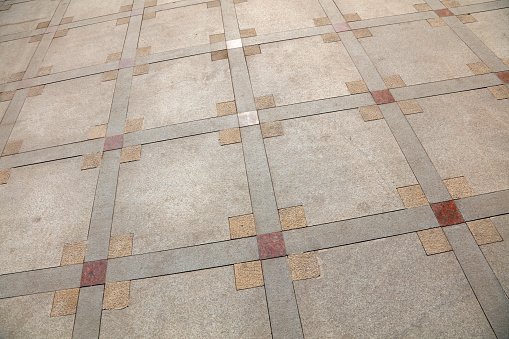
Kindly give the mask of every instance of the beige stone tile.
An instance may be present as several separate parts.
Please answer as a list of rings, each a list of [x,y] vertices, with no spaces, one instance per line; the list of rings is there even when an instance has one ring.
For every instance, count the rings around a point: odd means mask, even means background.
[[[469,67],[474,74],[478,75],[482,74],[491,73],[491,69],[485,64],[482,62],[478,62],[476,63],[468,64],[467,66]]]
[[[148,47],[138,48],[137,47],[136,53],[136,57],[140,57],[150,55],[151,53],[151,48],[149,45]]]
[[[227,50],[220,50],[218,51],[212,51],[211,54],[211,60],[214,61],[226,59],[228,58],[228,54]]]
[[[74,17],[72,16],[68,17],[66,17],[61,20],[60,24],[65,24],[70,23],[72,22]]]
[[[136,145],[138,146],[134,146],[123,148],[122,149],[121,154],[121,158],[120,162],[123,163],[128,162],[137,161],[141,159],[141,155],[142,147],[141,145]]]
[[[257,287],[264,286],[263,271],[262,273],[261,261],[252,261],[254,262],[249,262],[234,264],[235,280],[236,289],[239,290],[247,289]]]
[[[105,310],[112,309],[120,309],[128,307],[129,303],[130,287],[130,281],[122,281],[120,282],[110,283],[106,283],[104,291],[103,304],[102,308]]]
[[[81,0],[71,0],[69,4],[65,13],[66,16],[74,16],[74,21],[79,21],[92,18],[115,14],[119,12],[126,12],[131,10],[132,6],[133,0],[110,0],[106,1],[100,0],[89,0],[85,1]]]
[[[346,82],[346,85],[351,94],[358,94],[368,92],[370,91],[363,80],[358,80],[360,81]]]
[[[13,98],[16,91],[15,90],[13,91],[4,92],[0,93],[0,102],[9,101]]]
[[[406,208],[409,208],[421,206],[428,205],[428,202],[419,184],[415,185],[397,188],[397,190],[403,203]]]
[[[267,95],[259,97],[255,97],[255,101],[256,109],[258,110],[265,109],[269,108],[276,107],[274,97],[271,93],[270,95]]]
[[[48,67],[43,67],[39,68],[37,75],[38,77],[41,76],[49,75],[51,73],[52,67],[53,66],[46,66]]]
[[[131,234],[127,234],[116,236],[110,238],[108,253],[108,258],[114,258],[128,256],[132,255],[133,243],[133,238],[134,234],[130,233]]]
[[[447,8],[451,8],[460,7],[461,5],[460,3],[455,0],[445,0],[441,1],[443,5],[447,7]]]
[[[39,44],[32,43],[28,43],[31,38],[27,37],[25,38],[5,41],[0,43],[0,60],[3,60],[0,64],[0,83],[4,83],[9,81],[9,79],[13,73],[24,72],[27,68]]]
[[[336,33],[327,33],[321,35],[324,42],[325,43],[329,43],[334,42],[341,41],[340,36]]]
[[[157,0],[147,0],[149,1],[145,1],[144,6],[145,8],[148,7],[156,6],[157,4]]]
[[[65,30],[60,30],[55,33],[54,38],[57,38],[67,36],[69,29],[63,29]]]
[[[209,36],[210,44],[224,41],[226,41],[224,32],[219,34],[214,34]]]
[[[106,136],[107,128],[107,124],[103,124],[105,125],[99,125],[90,127],[88,137],[88,139],[92,139],[103,138]]]
[[[488,87],[488,89],[497,100],[500,100],[509,98],[509,88],[505,85],[497,85],[499,86]]]
[[[493,222],[490,218],[486,218],[488,219],[483,219],[467,222],[467,224],[478,245],[482,245],[497,242],[503,241],[503,240]]]
[[[452,247],[448,241],[446,236],[441,227],[434,228],[416,232],[417,233],[427,255],[431,255],[445,252],[452,251]]]
[[[117,79],[118,74],[118,70],[113,70],[111,71],[103,72],[101,81],[109,81]]]
[[[54,296],[53,303],[51,311],[51,317],[63,316],[77,313],[76,312],[78,299],[80,288],[75,288],[71,289],[55,291]]]
[[[130,21],[130,17],[125,17],[127,18],[123,18],[117,19],[116,23],[117,27],[119,25],[128,24]]]
[[[346,13],[348,14],[343,14],[343,16],[346,22],[351,22],[358,21],[362,20],[358,14],[356,13]]]
[[[357,13],[363,20],[384,17],[396,16],[403,14],[414,13],[416,8],[412,7],[416,0],[383,0],[379,1],[375,0],[366,0],[362,1],[354,0],[335,0],[335,3],[341,12],[342,13]]]
[[[454,199],[458,199],[473,196],[474,192],[472,188],[465,177],[461,175],[461,177],[452,178],[443,180],[444,183],[452,198]]]
[[[287,230],[299,228],[307,226],[307,222],[303,206],[297,206],[281,209],[279,209],[279,215],[282,229]]]
[[[228,218],[230,230],[230,238],[233,239],[254,236],[257,234],[256,231],[254,216],[253,214],[244,215],[232,217]]]
[[[134,67],[133,74],[133,76],[148,74],[149,72],[149,64],[142,64],[144,65],[139,65]]]
[[[30,43],[37,42],[41,41],[44,35],[45,34],[41,34],[37,35],[31,36],[28,42]]]
[[[373,105],[369,106],[364,106],[359,108],[362,117],[365,122],[370,121],[377,120],[385,118],[384,117],[381,111],[378,106],[379,105]]]
[[[49,26],[50,22],[51,21],[46,21],[38,23],[37,27],[35,28],[38,29],[43,28],[47,28]]]
[[[240,34],[241,38],[245,38],[252,37],[257,35],[256,30],[255,28],[247,28],[249,29],[244,29],[240,30]]]
[[[509,58],[504,59],[502,60],[504,64],[507,64],[505,65],[509,66]]]
[[[257,54],[261,54],[261,52],[260,45],[251,45],[243,47],[244,52],[245,56],[255,55]]]
[[[84,170],[95,168],[99,167],[101,165],[102,157],[102,152],[98,153],[84,154],[83,159],[81,169]]]
[[[23,142],[23,140],[13,140],[15,141],[7,142],[7,143],[4,148],[3,153],[2,151],[2,156],[5,156],[14,154],[19,153],[20,150]]]
[[[24,71],[22,72],[20,72],[11,74],[10,79],[9,77],[9,82],[13,82],[22,80],[25,73]]]
[[[238,4],[247,2],[247,0],[233,0],[234,4]]]
[[[45,87],[45,85],[38,85],[40,86],[31,87],[27,95],[29,97],[38,96],[42,94]]]
[[[405,100],[397,102],[399,106],[403,113],[407,115],[409,114],[422,113],[423,111],[417,100],[413,99],[409,99],[411,100]]]
[[[443,20],[440,18],[430,18],[432,19],[427,19],[427,21],[430,25],[432,27],[436,27],[447,26],[447,23]]]
[[[142,18],[143,20],[147,20],[156,18],[157,14],[157,12],[151,12],[147,13],[144,13]]]
[[[222,116],[234,114],[237,114],[236,106],[235,101],[228,101],[230,102],[225,102],[216,104],[217,112],[217,116]]]
[[[119,12],[124,12],[131,11],[133,6],[131,5],[123,5],[125,6],[121,6],[119,10]]]
[[[324,17],[320,18],[317,18],[313,19],[315,26],[323,26],[330,25],[331,23],[328,17]]]
[[[419,4],[414,4],[414,8],[419,12],[430,11],[433,9],[426,3],[421,3]]]
[[[238,128],[234,128],[230,129],[224,130],[219,131],[219,137],[220,145],[222,146],[241,142],[241,138],[240,129]]]
[[[125,130],[124,128],[124,133],[130,133],[140,131],[143,129],[143,124],[144,118],[137,118],[135,119],[131,119],[126,121]]]
[[[384,82],[387,86],[390,89],[402,87],[405,87],[406,85],[400,75],[391,75],[389,76],[382,77],[382,78]]]
[[[10,176],[11,170],[13,169],[9,168],[7,169],[1,169],[0,172],[0,184],[5,184],[7,183]]]
[[[86,241],[83,242],[64,244],[62,255],[60,263],[61,266],[77,264],[80,264],[84,262],[85,255],[86,251]]]
[[[457,18],[464,24],[477,22],[477,20],[473,15],[469,14],[466,14],[462,15],[458,15]]]
[[[354,33],[355,37],[360,38],[372,37],[372,34],[368,28],[364,28],[360,29],[356,29],[351,31]]]
[[[113,53],[108,55],[105,62],[108,63],[110,62],[122,60],[121,59],[122,52],[117,52],[119,53]]]
[[[280,121],[276,121],[274,122],[262,123],[260,126],[263,138],[269,138],[283,135],[283,130],[282,125]]]
[[[292,280],[301,280],[319,277],[320,275],[320,269],[317,257],[315,252],[308,252],[303,254],[291,255],[288,256],[289,264],[291,272]]]
[[[218,0],[214,0],[216,1],[211,1],[207,2],[207,8],[209,8],[220,7],[221,5],[220,1]]]

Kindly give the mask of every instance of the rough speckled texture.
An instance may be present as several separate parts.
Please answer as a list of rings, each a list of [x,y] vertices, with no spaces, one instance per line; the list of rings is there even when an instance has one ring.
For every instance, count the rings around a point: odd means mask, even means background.
[[[253,214],[244,215],[232,217],[229,218],[230,234],[231,239],[235,239],[239,238],[252,236],[256,235],[256,229],[255,222]]]
[[[264,285],[263,275],[261,263],[260,261],[255,261],[249,262],[234,264],[235,280],[236,289],[239,290],[247,289],[262,286]]]
[[[120,309],[124,308],[128,306],[129,302],[130,281],[124,281],[122,282],[110,283],[106,283],[105,285],[103,303],[103,309]]]
[[[60,264],[62,266],[68,265],[79,264],[84,262],[86,247],[86,242],[79,242],[75,243],[65,244],[63,248],[61,261]]]
[[[406,208],[410,208],[414,207],[423,206],[429,204],[420,185],[413,185],[411,186],[402,187],[397,189],[400,196]]]
[[[86,262],[83,264],[83,268],[80,287],[92,286],[106,283],[105,282],[107,266],[107,260],[98,260],[100,261]]]
[[[497,229],[493,223],[490,218],[486,219],[483,219],[467,222],[467,225],[475,239],[478,245],[483,245],[495,242],[498,242],[503,240]]]
[[[54,296],[53,303],[51,311],[51,317],[55,317],[64,316],[77,313],[76,312],[77,305],[79,293],[80,288],[71,289],[65,290],[55,291]]]
[[[128,256],[132,254],[133,241],[134,235],[132,234],[123,234],[125,235],[114,236],[110,238],[109,246],[108,251],[108,258],[112,258]]]
[[[279,214],[282,230],[288,230],[297,228],[306,227],[307,225],[304,209],[302,206],[297,206],[293,207],[290,207],[279,210]]]
[[[276,233],[272,233],[260,235],[257,238],[258,243],[259,255],[260,259],[267,259],[279,257],[286,255],[286,250],[284,242],[283,234],[280,232]]]
[[[417,232],[417,234],[427,255],[431,255],[445,252],[452,251],[452,248],[448,241],[446,236],[443,230],[439,227],[440,228],[434,228],[421,231]]]
[[[463,218],[457,208],[453,200],[449,201],[431,204],[431,208],[435,214],[438,221],[441,226],[448,226],[458,224],[464,222]]]
[[[293,255],[289,255],[288,257],[290,269],[291,270],[292,280],[301,280],[306,279],[315,278],[320,276],[320,269],[317,257],[315,252],[308,252],[303,254]]]

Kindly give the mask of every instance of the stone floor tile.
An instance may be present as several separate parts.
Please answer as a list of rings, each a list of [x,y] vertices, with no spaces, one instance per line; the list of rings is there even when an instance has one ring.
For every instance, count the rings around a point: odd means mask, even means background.
[[[5,35],[18,33],[33,30],[39,27],[39,23],[46,21],[49,25],[49,20],[51,20],[53,14],[59,3],[58,1],[33,0],[29,2],[21,2],[13,4],[8,11],[3,12],[0,15],[0,35]],[[0,58],[4,61],[7,59]]]
[[[118,74],[118,70],[111,70],[113,71],[108,71],[103,73],[102,76],[102,81],[108,81],[117,79]]]
[[[327,43],[336,42],[341,41],[340,36],[336,33],[327,33],[321,35],[324,42]]]
[[[280,121],[274,121],[276,122],[262,123],[260,126],[263,139],[264,138],[269,138],[283,135],[283,130],[282,125]]]
[[[252,37],[257,35],[256,30],[255,28],[250,28],[246,29],[240,30],[240,34],[241,38],[245,38]],[[323,17],[322,19],[324,19]],[[330,22],[329,23],[330,25]]]
[[[430,11],[433,9],[426,3],[420,3],[418,4],[414,4],[414,8],[419,12]]]
[[[467,27],[489,48],[501,59],[509,58],[509,26],[507,23],[507,18],[509,15],[509,8],[500,9],[498,10],[486,11],[470,14],[477,21],[473,22],[467,21]]]
[[[289,255],[288,257],[290,269],[291,270],[292,280],[301,280],[319,277],[320,275],[320,269],[317,257],[315,252],[308,252],[303,254],[293,255]]]
[[[219,34],[213,34],[209,36],[210,44],[224,41],[226,41],[224,32]]]
[[[141,159],[141,155],[142,147],[141,145],[136,145],[138,146],[134,146],[123,148],[122,149],[120,162],[123,163],[135,161],[137,161]]]
[[[249,262],[234,264],[235,280],[236,289],[241,290],[263,286],[264,282],[262,268],[260,261],[252,261],[254,262]]]
[[[432,27],[436,27],[447,26],[447,24],[443,19],[439,18],[430,18],[432,19],[427,19],[427,21],[430,25]]]
[[[31,97],[40,95],[42,94],[45,87],[45,85],[41,85],[39,86],[31,87],[27,95],[27,97]]]
[[[145,64],[143,65],[139,65],[134,67],[133,74],[134,76],[148,74],[149,72],[149,64]]]
[[[509,83],[509,71],[504,71],[506,72],[502,72],[496,73],[497,77],[504,83],[506,84]]]
[[[120,7],[120,12],[129,11],[132,7],[132,0],[109,0],[106,3],[100,0],[71,0],[67,9],[65,13],[65,17],[73,16],[73,21],[78,21],[95,17],[103,16],[118,13]]]
[[[45,67],[41,67],[38,71],[37,75],[38,77],[41,76],[49,75],[51,73],[52,67],[53,66],[49,66]]]
[[[317,18],[313,19],[315,26],[322,26],[331,25],[331,23],[328,17],[325,17],[321,18]]]
[[[379,108],[378,105],[372,105],[370,106],[364,106],[359,108],[359,110],[364,121],[369,121],[382,119],[384,118],[382,113]]]
[[[84,242],[70,243],[64,245],[62,253],[62,257],[60,263],[61,266],[77,264],[80,264],[84,262],[86,247],[86,241],[82,241]]]
[[[440,17],[444,17],[453,16],[455,15],[447,8],[443,9],[441,9],[433,11]]]
[[[423,111],[417,100],[413,99],[409,99],[411,100],[405,100],[397,102],[402,112],[406,115],[418,113],[422,113]]]
[[[457,16],[460,21],[465,24],[470,23],[477,22],[477,20],[473,15],[469,14],[464,14],[466,15],[459,15]]]
[[[240,129],[238,128],[233,128],[231,129],[223,130],[219,131],[219,138],[220,144],[221,146],[226,145],[238,143],[242,142],[241,138]]]
[[[102,308],[105,310],[112,309],[122,309],[128,307],[129,301],[130,281],[121,281],[123,282],[107,283],[105,284],[103,304]]]
[[[116,23],[117,27],[119,25],[128,24],[130,21],[130,17],[125,17],[127,18],[123,18],[117,19]]]
[[[274,97],[272,94],[268,94],[270,95],[267,95],[259,97],[255,97],[255,105],[257,110],[265,109],[274,107],[276,106],[275,102]]]
[[[307,226],[307,223],[303,206],[296,206],[294,207],[284,208],[279,210],[279,214],[280,218],[281,226],[283,230],[287,230],[299,228]]]
[[[373,98],[376,103],[380,105],[381,104],[385,104],[395,102],[395,100],[392,95],[390,91],[387,89],[386,90],[382,90],[376,91],[371,92]]]
[[[452,178],[444,180],[444,183],[452,198],[455,199],[459,199],[472,196],[474,195],[474,192],[466,178],[462,176],[463,177]]]
[[[239,113],[238,115],[239,127],[244,127],[259,124],[259,120],[258,116],[257,111],[250,111],[248,112]]]
[[[496,242],[503,241],[503,240],[497,229],[489,217],[488,219],[483,219],[467,222],[467,226],[468,226],[478,245],[483,245]]]
[[[415,207],[428,205],[429,204],[419,184],[410,186],[401,187],[397,189],[402,201],[406,208],[410,208]]]
[[[92,139],[103,138],[106,136],[107,128],[107,124],[103,124],[105,125],[99,125],[90,127],[88,135],[88,139]]]
[[[356,0],[334,0],[335,3],[347,21],[349,20],[345,17],[346,13],[354,13],[359,16],[358,20],[363,19],[370,19],[417,12],[414,6],[415,0],[364,0],[360,1]]]
[[[147,0],[146,2],[145,0],[144,6],[145,8],[150,7],[156,6],[157,4],[157,0]]]
[[[257,236],[259,255],[260,259],[269,259],[279,257],[286,256],[286,250],[283,235],[280,231],[276,233],[272,233],[260,235]]]
[[[493,271],[500,282],[506,294],[509,295],[509,272],[507,269],[507,263],[509,260],[509,239],[509,214],[499,216],[490,218],[495,225],[497,230],[504,241],[491,243],[480,246],[483,253]]]
[[[109,151],[113,150],[120,149],[123,147],[123,134],[119,134],[121,135],[118,135],[107,137],[105,139],[103,150],[104,151]]]
[[[65,30],[59,30],[54,34],[54,38],[57,38],[66,36],[69,30],[67,29],[63,29]]]
[[[16,91],[9,91],[7,92],[2,92],[0,95],[0,102],[4,102],[12,100]],[[5,106],[2,113],[2,118],[6,110],[8,105],[6,106]]]
[[[78,299],[80,288],[75,288],[73,289],[55,291],[54,296],[53,303],[51,311],[51,317],[56,317],[70,315],[76,313]]]
[[[356,29],[352,30],[352,31],[356,38],[361,38],[372,37],[372,35],[368,28],[362,28],[360,29]]]
[[[7,183],[10,176],[11,171],[12,169],[8,168],[10,169],[4,169],[0,170],[0,184],[5,184]]]
[[[499,100],[505,99],[509,98],[509,88],[505,85],[497,85],[499,86],[488,87],[489,90],[496,99]]]
[[[451,8],[460,7],[461,5],[458,1],[454,0],[445,0],[441,1],[443,5],[447,7],[447,8]]]
[[[140,131],[143,129],[143,124],[144,118],[136,118],[138,119],[133,119],[126,121],[124,132],[125,133],[130,133]]]
[[[41,41],[44,35],[45,34],[41,34],[37,35],[31,36],[29,41],[27,42],[32,43]]]
[[[114,236],[110,238],[108,253],[108,258],[114,258],[128,256],[132,255],[133,240],[134,234],[123,234],[125,235]]]
[[[61,25],[65,24],[70,23],[73,21],[74,17],[72,16],[68,17],[64,17],[61,21],[60,23]]]
[[[2,153],[2,156],[5,156],[19,153],[21,148],[23,144],[23,140],[15,140],[11,141],[6,144]]]
[[[245,56],[247,56],[259,54],[261,53],[260,45],[249,45],[251,46],[247,46],[243,47],[244,52]]]
[[[121,57],[122,53],[120,52],[116,52],[118,53],[114,53],[108,54],[108,55],[105,62],[107,63],[115,61],[117,61],[121,60]]]
[[[383,80],[386,85],[389,89],[403,87],[407,86],[399,75],[390,75],[388,76],[382,77]]]
[[[445,252],[452,251],[452,248],[442,228],[438,227],[439,228],[434,228],[420,231],[416,232],[427,255],[431,255]]]
[[[99,261],[87,262],[83,263],[83,268],[80,287],[84,287],[105,284],[107,265],[107,260],[97,260]]]
[[[438,221],[441,226],[449,226],[459,224],[464,222],[463,218],[457,208],[453,200],[449,201],[431,204],[431,207],[436,216]]]
[[[342,14],[346,22],[351,22],[358,21],[362,20],[360,16],[356,13],[346,13]]]
[[[207,8],[209,8],[220,7],[221,5],[221,4],[220,0],[213,0],[215,1],[211,1],[207,2]]]
[[[22,72],[20,72],[11,74],[10,79],[9,77],[9,82],[14,82],[22,80],[25,73],[24,71]]]
[[[233,239],[254,236],[256,235],[256,227],[254,218],[253,214],[244,215],[232,217],[228,217],[230,229],[230,238]]]
[[[31,39],[29,38],[25,38],[21,39],[13,40],[2,42],[0,44],[0,59],[3,61],[0,65],[0,83],[5,83],[9,81],[12,74],[17,73],[24,72],[26,69],[38,45],[39,44],[33,43],[31,44],[27,42]]]
[[[473,73],[477,75],[482,74],[491,73],[491,69],[485,64],[483,62],[479,62],[477,63],[469,64],[467,65],[471,70]]]
[[[347,85],[349,92],[350,90],[350,94],[358,94],[362,93],[369,92],[369,90],[363,80],[358,80],[360,81],[346,82],[346,87]]]
[[[144,13],[142,19],[143,21],[156,18],[157,16],[157,12],[150,12],[148,13]]]
[[[212,51],[211,54],[211,61],[216,61],[221,60],[228,59],[228,54],[227,50],[220,50],[218,51]]]

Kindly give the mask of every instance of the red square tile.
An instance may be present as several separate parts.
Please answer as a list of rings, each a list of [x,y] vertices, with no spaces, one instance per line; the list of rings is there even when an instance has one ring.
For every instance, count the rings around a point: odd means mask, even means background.
[[[501,72],[496,74],[500,80],[504,83],[509,83],[509,71],[504,71],[506,72]]]
[[[441,202],[439,203],[431,204],[431,207],[438,221],[441,226],[448,226],[457,224],[465,222],[461,215],[454,202],[454,201],[450,200],[450,201]]]
[[[98,260],[100,261],[86,262],[84,263],[82,271],[81,283],[80,285],[81,287],[98,285],[105,283],[107,264],[107,260]]]
[[[124,59],[120,60],[118,68],[120,69],[124,68],[133,67],[135,62],[135,58],[127,58],[129,59]]]
[[[383,104],[395,102],[395,100],[392,95],[388,89],[384,90],[375,91],[371,92],[372,96],[377,104]]]
[[[344,22],[343,23],[339,23],[333,24],[333,28],[334,28],[336,32],[340,32],[347,31],[351,30],[351,29],[348,23]]]
[[[258,242],[259,256],[260,259],[267,259],[284,256],[286,255],[286,250],[285,246],[282,232],[275,232],[277,233],[272,233],[260,235],[257,238]]]
[[[120,149],[123,147],[123,133],[119,135],[108,137],[106,137],[105,140],[103,151],[107,151],[111,150]]]
[[[435,10],[435,13],[440,17],[454,16],[454,15],[449,9],[445,8],[446,9]]]

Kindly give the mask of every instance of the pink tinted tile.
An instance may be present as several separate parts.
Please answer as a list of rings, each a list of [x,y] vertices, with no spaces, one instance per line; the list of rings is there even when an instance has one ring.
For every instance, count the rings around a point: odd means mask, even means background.
[[[342,23],[337,23],[333,24],[333,28],[334,28],[336,32],[340,32],[347,31],[351,30],[351,29],[348,23],[344,22]]]
[[[51,26],[47,28],[46,27],[45,33],[50,33],[55,32],[57,31],[59,26],[58,25],[56,26]]]
[[[449,9],[445,8],[446,9],[435,10],[435,13],[440,17],[454,16],[454,15]]]
[[[259,253],[259,259],[267,259],[284,256],[286,255],[286,250],[282,232],[275,232],[277,233],[272,233],[260,235],[257,237]]]
[[[100,261],[86,262],[83,265],[82,274],[80,287],[99,285],[105,283],[107,264],[107,260],[98,260]]]
[[[124,59],[120,60],[118,68],[120,69],[124,68],[133,67],[135,62],[135,58],[127,58],[129,59]]]
[[[239,126],[242,127],[248,126],[252,125],[259,124],[259,120],[258,118],[257,111],[251,111],[249,112],[240,113],[238,114]]]
[[[509,83],[509,71],[504,71],[506,72],[501,72],[496,74],[499,79],[504,83]]]
[[[133,9],[131,12],[131,16],[133,16],[142,15],[144,10],[144,8],[140,8],[136,9]]]
[[[383,104],[395,102],[395,100],[392,95],[388,89],[384,90],[375,91],[371,92],[372,96],[377,104]]]
[[[33,80],[34,79],[28,79],[24,80],[21,80],[21,81],[18,85],[17,89],[22,89],[27,88],[32,86]]]
[[[450,200],[450,201],[441,202],[439,203],[431,204],[431,207],[438,221],[441,226],[448,226],[457,224],[465,222],[461,215],[454,202],[454,201]]]
[[[121,149],[123,146],[123,134],[114,136],[108,137],[106,137],[105,140],[103,151],[108,151],[117,149]]]

